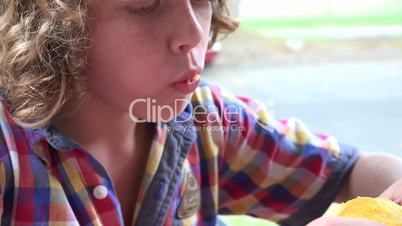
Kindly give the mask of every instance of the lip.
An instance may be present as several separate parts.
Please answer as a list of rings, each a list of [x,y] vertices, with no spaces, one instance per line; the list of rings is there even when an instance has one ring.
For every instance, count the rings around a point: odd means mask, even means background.
[[[192,80],[196,75],[201,74],[201,69],[197,68],[198,69],[192,69],[183,74],[180,78],[181,79],[176,80],[173,84],[182,82],[190,80]]]
[[[180,92],[184,94],[188,94],[194,92],[195,90],[198,86],[200,82],[200,79],[196,77],[198,76],[196,75],[200,75],[201,71],[200,69],[193,69],[195,70],[191,70],[183,74],[180,79],[177,80],[171,84],[171,87]]]

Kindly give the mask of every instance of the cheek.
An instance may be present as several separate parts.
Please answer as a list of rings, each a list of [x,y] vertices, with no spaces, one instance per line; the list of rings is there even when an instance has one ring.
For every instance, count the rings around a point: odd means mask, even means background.
[[[149,56],[153,46],[151,40],[145,36],[144,28],[120,18],[109,21],[100,21],[96,27],[92,34],[92,42],[91,57],[93,58],[93,62],[100,64],[97,66],[114,66],[117,68],[124,67],[124,64],[134,64],[141,61],[145,56]]]
[[[118,38],[110,37],[99,36],[94,39],[93,47],[89,51],[89,63],[96,67],[102,67],[102,69],[114,68],[118,68],[125,61],[129,59],[128,54],[130,53],[129,49],[131,49],[130,45],[131,44],[124,39],[125,38],[121,38],[117,39]]]
[[[149,60],[155,58],[157,54],[147,40],[134,34],[128,34],[129,31],[124,31],[121,29],[112,28],[112,26],[105,26],[97,29],[93,36],[92,46],[88,52],[88,75],[90,80],[97,80],[92,83],[103,83],[103,85],[113,86],[113,84],[120,83],[119,85],[134,85],[142,80],[136,75],[144,74],[148,69],[153,68],[144,64],[148,64],[151,65],[156,60]]]
[[[90,60],[91,63],[85,72],[86,74],[91,94],[96,97],[118,106],[122,109],[127,110],[131,102],[136,99],[145,97],[158,98],[154,95],[157,88],[154,83],[157,79],[153,77],[152,78],[153,74],[146,71],[156,67],[151,67],[141,66],[141,62],[132,63],[124,59],[117,59],[117,55],[121,56],[121,53],[107,52],[110,54],[103,54],[105,51],[94,50]],[[138,115],[144,115],[145,112],[139,111]],[[143,74],[151,74],[151,76],[140,76]],[[142,105],[141,108],[136,110],[135,111],[144,109]],[[102,52],[102,55],[97,53]]]
[[[201,22],[202,26],[204,29],[205,33],[208,38],[209,35],[211,30],[212,16],[213,13],[211,9],[209,10],[208,11],[203,13],[202,17],[202,21]]]

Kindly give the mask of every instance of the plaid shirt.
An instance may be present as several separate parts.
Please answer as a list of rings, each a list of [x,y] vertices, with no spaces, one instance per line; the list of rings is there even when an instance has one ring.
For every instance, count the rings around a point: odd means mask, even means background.
[[[322,214],[337,195],[344,179],[358,157],[357,151],[350,147],[341,145],[331,136],[313,135],[304,124],[295,119],[276,121],[268,115],[263,105],[252,99],[233,95],[219,88],[203,83],[195,92],[191,102],[183,112],[170,122],[155,124],[156,130],[138,196],[133,217],[133,225],[155,226],[164,225],[215,225],[219,214],[246,214],[275,221],[282,225],[303,225]],[[78,144],[74,142],[52,126],[36,129],[19,128],[10,116],[8,105],[4,100],[0,106],[1,137],[0,144],[0,205],[1,225],[124,225],[121,210],[111,179],[102,165]]]

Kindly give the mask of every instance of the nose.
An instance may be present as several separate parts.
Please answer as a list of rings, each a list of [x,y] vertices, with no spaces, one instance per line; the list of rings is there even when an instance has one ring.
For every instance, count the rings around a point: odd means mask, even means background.
[[[186,53],[200,44],[203,39],[205,32],[200,22],[200,15],[197,15],[197,12],[194,11],[191,1],[180,1],[186,4],[176,4],[177,13],[174,20],[176,23],[172,26],[170,43],[169,43],[171,51],[175,53]]]

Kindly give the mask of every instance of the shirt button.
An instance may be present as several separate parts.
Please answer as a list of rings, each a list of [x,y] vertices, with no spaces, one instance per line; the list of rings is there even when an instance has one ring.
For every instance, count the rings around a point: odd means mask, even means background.
[[[93,191],[93,194],[96,199],[103,199],[107,197],[108,193],[108,192],[107,188],[103,185],[99,185],[95,187]]]

